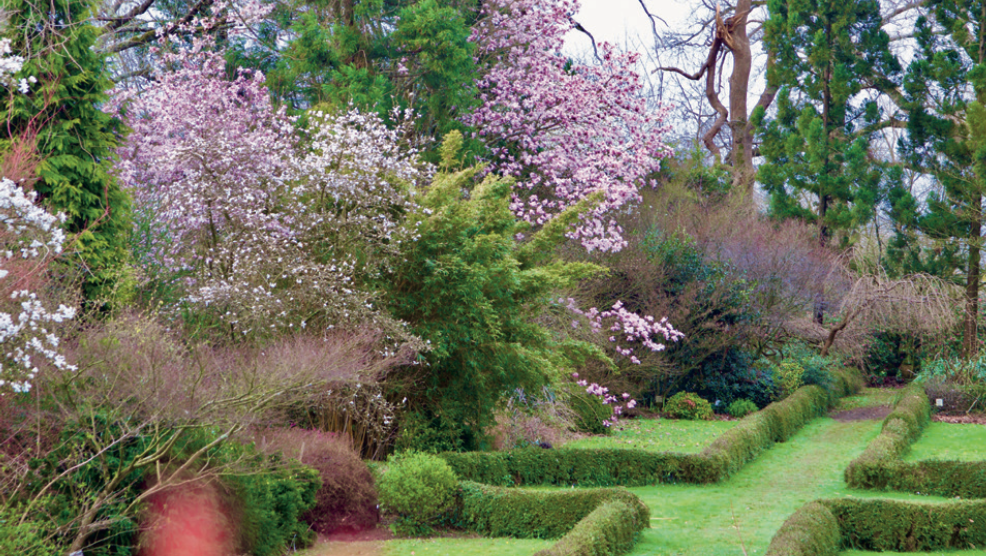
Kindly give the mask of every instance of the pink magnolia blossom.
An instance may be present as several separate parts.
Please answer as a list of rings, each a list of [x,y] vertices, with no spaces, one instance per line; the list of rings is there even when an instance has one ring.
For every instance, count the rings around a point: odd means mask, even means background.
[[[512,208],[518,216],[538,227],[565,209],[597,191],[603,193],[603,202],[590,211],[568,236],[581,242],[588,250],[617,251],[626,245],[621,229],[608,214],[639,197],[638,189],[649,183],[649,176],[658,170],[661,159],[673,153],[661,140],[668,129],[663,122],[666,110],[650,111],[645,104],[640,76],[633,70],[639,55],[619,53],[612,45],[602,44],[602,62],[596,65],[572,64],[562,53],[563,37],[574,26],[571,16],[579,10],[578,0],[487,0],[471,38],[477,45],[477,60],[484,76],[477,82],[482,105],[464,119],[476,128],[478,136],[493,147],[490,170],[518,178]]]

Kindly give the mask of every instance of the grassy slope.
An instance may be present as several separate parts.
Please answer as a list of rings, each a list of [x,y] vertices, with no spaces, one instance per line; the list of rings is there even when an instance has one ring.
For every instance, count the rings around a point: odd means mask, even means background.
[[[648,504],[652,513],[652,529],[646,531],[632,555],[737,556],[763,554],[771,538],[783,521],[805,502],[819,498],[846,496],[875,497],[928,501],[943,499],[905,494],[850,491],[843,483],[842,474],[849,461],[858,456],[879,431],[880,421],[861,421],[842,423],[825,418],[812,422],[787,443],[777,445],[751,463],[725,483],[705,486],[685,485],[662,485],[632,489]],[[386,543],[385,554],[392,556],[414,556],[430,554],[460,554],[464,556],[527,555],[550,545],[552,541],[521,541],[510,539],[436,539],[421,541],[391,541]],[[845,400],[843,408],[886,404],[888,393],[873,391]],[[625,445],[633,436],[614,435],[611,439],[600,439],[601,445]],[[703,424],[696,424],[694,437],[701,438],[705,433],[697,431]],[[962,556],[986,556],[986,553],[962,552]],[[713,427],[717,423],[703,423]]]

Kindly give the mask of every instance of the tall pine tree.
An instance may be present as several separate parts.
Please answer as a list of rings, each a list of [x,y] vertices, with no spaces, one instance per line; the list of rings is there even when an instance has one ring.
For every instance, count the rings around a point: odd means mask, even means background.
[[[964,284],[963,354],[972,358],[978,351],[978,324],[983,238],[983,201],[986,194],[986,40],[986,2],[966,0],[930,0],[928,4],[929,16],[917,20],[915,35],[918,45],[904,82],[905,106],[908,112],[908,134],[900,149],[904,159],[915,170],[933,180],[924,211],[919,211],[920,204],[908,191],[895,192],[901,206],[897,220],[916,228],[933,242],[930,249],[899,241],[901,248],[915,264],[934,265],[945,277],[952,276]]]
[[[769,0],[770,17],[765,26],[764,43],[774,60],[766,75],[771,86],[779,87],[776,117],[768,121],[762,108],[754,113],[754,123],[758,126],[764,163],[759,169],[758,178],[770,195],[770,210],[778,218],[800,218],[817,224],[821,245],[847,245],[859,227],[874,219],[875,206],[882,195],[884,174],[870,156],[869,136],[890,123],[866,91],[878,92],[892,88],[901,68],[889,49],[889,37],[881,28],[882,23],[877,0]],[[821,323],[824,317],[824,300],[820,299],[815,311],[815,321]]]
[[[10,137],[0,154],[5,159],[30,153],[34,161],[27,176],[20,176],[23,185],[32,186],[44,203],[53,211],[67,214],[66,231],[76,236],[71,246],[84,273],[86,295],[96,296],[111,283],[127,253],[125,239],[129,229],[129,199],[108,172],[119,132],[119,122],[99,109],[113,85],[107,76],[105,59],[92,49],[99,31],[87,21],[92,6],[87,0],[54,0],[39,3],[26,0],[3,0],[2,7],[9,15],[2,35],[11,39],[13,51],[26,58],[22,73],[38,79],[27,94],[10,95],[0,107],[0,116]]]

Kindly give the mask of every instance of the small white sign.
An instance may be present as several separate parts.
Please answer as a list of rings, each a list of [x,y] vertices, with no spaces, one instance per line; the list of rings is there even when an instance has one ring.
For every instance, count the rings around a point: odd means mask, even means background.
[[[944,404],[943,399],[938,398],[937,400],[936,398],[936,406],[939,407],[943,407]]]

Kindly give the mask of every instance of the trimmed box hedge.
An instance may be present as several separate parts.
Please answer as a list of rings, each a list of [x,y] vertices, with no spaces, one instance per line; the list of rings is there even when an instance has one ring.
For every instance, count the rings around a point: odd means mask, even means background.
[[[816,501],[804,505],[787,519],[772,539],[766,553],[767,556],[836,556],[840,551],[842,540],[839,523],[826,505]]]
[[[805,505],[789,518],[774,537],[765,556],[835,555],[838,550],[851,548],[873,551],[889,551],[912,552],[951,549],[980,548],[986,544],[986,501],[964,501],[941,504],[907,502],[891,500],[836,499],[815,501]]]
[[[493,486],[464,481],[461,485],[461,519],[468,528],[489,536],[508,536],[518,538],[562,538],[553,547],[537,553],[544,556],[563,555],[608,556],[625,553],[632,549],[641,531],[649,526],[649,509],[637,496],[622,488],[558,491],[527,491]]]
[[[658,453],[628,449],[550,449],[529,448],[500,452],[445,453],[438,455],[447,461],[460,479],[501,486],[542,485],[571,486],[645,486],[660,483],[714,483],[726,479],[776,442],[786,441],[808,422],[825,414],[839,398],[859,390],[864,383],[858,371],[846,369],[833,372],[833,384],[828,390],[815,385],[803,387],[787,398],[746,417],[698,454]]]
[[[986,461],[973,462],[929,460],[917,462],[904,462],[902,458],[930,421],[930,403],[922,387],[915,383],[906,388],[891,414],[885,419],[881,433],[871,442],[860,456],[851,462],[845,471],[845,479],[848,486],[852,488],[891,490],[949,497],[976,498],[986,498]]]

